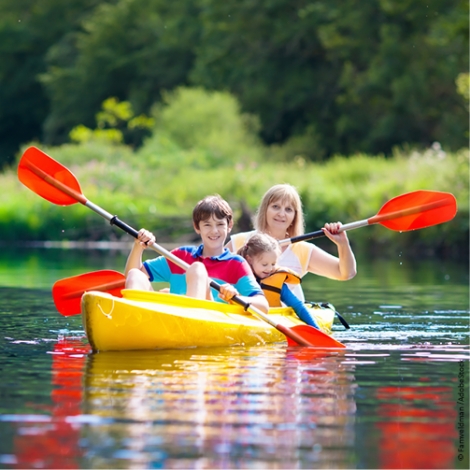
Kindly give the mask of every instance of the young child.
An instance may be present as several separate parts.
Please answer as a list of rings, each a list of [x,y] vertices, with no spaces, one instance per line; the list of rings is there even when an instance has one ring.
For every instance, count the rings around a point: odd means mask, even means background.
[[[125,270],[127,289],[153,290],[150,282],[169,282],[170,292],[196,298],[229,302],[237,294],[246,302],[266,313],[269,309],[268,303],[246,260],[224,248],[224,243],[233,225],[233,215],[229,204],[218,195],[209,196],[198,202],[193,211],[193,225],[196,232],[201,236],[202,244],[197,247],[185,246],[172,250],[172,253],[190,265],[187,272],[162,256],[142,263],[142,252],[156,241],[154,235],[145,229],[141,229],[128,257]],[[209,285],[211,279],[221,284],[221,292],[214,296]]]
[[[279,307],[283,304],[292,308],[301,320],[310,325],[319,329],[317,322],[301,300],[290,290],[287,284],[299,284],[301,280],[298,274],[288,268],[281,268],[277,266],[278,258],[282,252],[276,239],[266,234],[256,233],[248,239],[244,246],[238,250],[238,254],[246,259],[251,268],[267,299],[270,307]]]
[[[341,222],[326,223],[322,231],[337,247],[338,256],[336,257],[312,243],[305,241],[296,242],[282,248],[282,253],[278,261],[281,266],[291,268],[303,278],[307,273],[311,273],[340,281],[351,279],[356,275],[356,261],[348,239],[346,231],[340,232]],[[279,240],[295,237],[304,233],[304,221],[303,208],[300,196],[296,188],[289,184],[277,184],[268,189],[264,195],[257,210],[254,225],[256,230],[232,235],[226,246],[231,252],[237,252],[253,233],[266,233]],[[300,284],[289,286],[300,300],[305,300]]]

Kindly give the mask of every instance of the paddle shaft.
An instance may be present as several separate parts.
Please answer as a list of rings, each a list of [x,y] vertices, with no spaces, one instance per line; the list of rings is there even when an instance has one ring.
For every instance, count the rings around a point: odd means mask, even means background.
[[[342,225],[339,231],[340,232],[346,231],[378,223],[428,211],[442,207],[449,203],[445,200],[441,200],[430,203],[384,214],[378,214],[370,218]],[[325,236],[324,231],[319,230],[279,241],[280,246],[290,245],[292,243],[319,238]]]
[[[28,169],[45,182],[89,208],[101,216],[109,221],[111,225],[115,225],[119,228],[135,238],[138,238],[138,231],[128,225],[115,216],[90,201],[82,194],[74,190],[57,179],[51,176],[29,160],[25,160],[25,165]],[[299,345],[304,346],[316,346],[290,328],[276,323],[259,309],[246,302],[238,296],[234,296],[231,300],[239,305],[281,332]],[[189,265],[173,254],[156,243],[148,246],[186,271]],[[220,292],[221,287],[216,281],[210,280],[210,286]],[[322,331],[314,330],[323,335]]]
[[[308,341],[291,329],[282,325],[276,323],[259,309],[246,302],[238,296],[234,296],[231,300],[240,305],[246,310],[248,310],[252,313],[283,333],[284,335],[289,337],[301,346],[314,346]],[[138,231],[128,225],[122,221],[116,216],[114,216],[95,205],[91,203],[86,205],[99,214],[109,220],[112,225],[115,225],[135,238],[138,238]],[[151,245],[148,246],[186,271],[189,267],[189,264],[188,264],[155,242]],[[210,286],[220,292],[221,286],[213,280],[210,280]]]
[[[78,193],[54,178],[52,178],[32,163],[28,162],[28,167],[38,176],[53,186],[74,198],[81,203],[109,221],[111,225],[115,225],[119,228],[135,238],[138,238],[138,231],[133,228],[115,216],[90,201],[83,195]],[[246,302],[238,296],[234,296],[231,300],[249,311],[283,333],[302,346],[312,346],[312,344],[293,331],[292,329],[276,323],[259,309]],[[187,263],[156,243],[153,243],[150,247],[163,256],[186,271],[190,267]],[[220,292],[220,285],[211,279],[210,286]]]
[[[252,313],[283,333],[286,336],[288,336],[297,343],[302,346],[314,346],[308,341],[291,329],[282,325],[275,323],[272,319],[257,308],[246,302],[238,296],[234,296],[231,300],[240,305],[246,310],[248,310]],[[95,206],[93,210],[100,209],[99,213],[107,218],[113,226],[114,224],[135,238],[138,238],[138,232],[115,216],[112,215]],[[188,264],[155,242],[151,245],[148,246],[186,271],[189,267],[189,264]],[[220,292],[221,286],[213,280],[210,280],[210,286]]]

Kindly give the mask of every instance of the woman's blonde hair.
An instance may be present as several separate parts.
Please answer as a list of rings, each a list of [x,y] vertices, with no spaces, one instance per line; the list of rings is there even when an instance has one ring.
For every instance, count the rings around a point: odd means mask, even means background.
[[[304,233],[305,224],[301,200],[299,195],[295,187],[289,184],[279,184],[274,186],[273,186],[264,194],[255,216],[254,225],[256,230],[264,233],[268,231],[267,216],[266,216],[269,205],[278,201],[292,205],[295,212],[294,218],[292,223],[287,230],[286,238],[290,238]]]
[[[256,233],[250,237],[242,247],[238,250],[237,254],[241,256],[246,259],[248,258],[253,258],[263,253],[272,251],[277,253],[279,257],[281,250],[279,245],[276,239],[267,234],[261,233]]]

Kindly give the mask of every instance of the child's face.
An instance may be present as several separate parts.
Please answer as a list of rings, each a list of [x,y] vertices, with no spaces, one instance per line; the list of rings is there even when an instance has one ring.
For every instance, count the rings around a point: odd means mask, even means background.
[[[261,254],[254,257],[247,257],[247,261],[248,261],[254,273],[258,278],[263,279],[269,276],[275,270],[278,256],[276,252],[272,251],[268,252],[265,252]]]
[[[216,249],[224,246],[225,241],[231,229],[231,225],[230,227],[226,218],[220,219],[212,216],[210,218],[203,220],[199,223],[199,229],[195,227],[195,231],[200,235],[203,243],[205,247],[212,249]]]

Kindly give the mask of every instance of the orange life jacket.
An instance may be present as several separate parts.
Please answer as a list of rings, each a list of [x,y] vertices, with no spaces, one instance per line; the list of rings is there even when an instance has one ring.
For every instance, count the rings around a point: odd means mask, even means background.
[[[275,272],[266,278],[258,281],[268,301],[270,307],[282,307],[281,298],[281,290],[284,284],[284,283],[295,284],[301,284],[301,277],[294,271],[287,268],[278,268]]]

